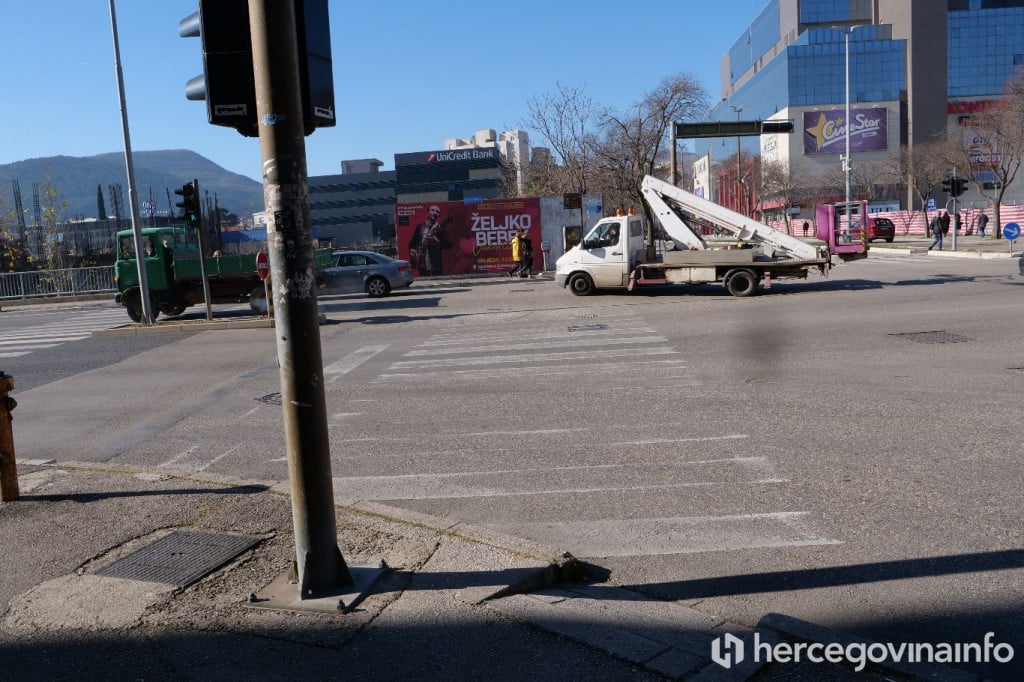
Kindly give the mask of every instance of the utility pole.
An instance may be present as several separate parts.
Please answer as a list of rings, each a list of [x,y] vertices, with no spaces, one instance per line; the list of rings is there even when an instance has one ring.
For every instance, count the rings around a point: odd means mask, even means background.
[[[739,135],[736,139],[737,145],[736,176],[735,191],[736,208],[737,212],[742,212],[740,201],[741,179],[741,140]],[[745,105],[730,105],[730,107],[736,114],[738,123],[740,120],[740,114]]]
[[[314,598],[353,584],[352,577],[338,547],[318,319],[313,243],[309,215],[307,169],[294,1],[288,0],[248,0],[255,84],[256,114],[262,162],[269,253],[274,291],[275,327],[296,550],[294,573],[301,599]]]
[[[122,68],[120,59],[119,44],[114,0],[109,0],[109,8],[115,57],[115,66],[118,88],[125,153],[126,173],[129,186],[129,196],[131,217],[141,299],[142,321],[144,325],[151,325],[154,319],[149,291],[147,271],[144,255],[143,239],[139,217],[134,168],[132,155]]]

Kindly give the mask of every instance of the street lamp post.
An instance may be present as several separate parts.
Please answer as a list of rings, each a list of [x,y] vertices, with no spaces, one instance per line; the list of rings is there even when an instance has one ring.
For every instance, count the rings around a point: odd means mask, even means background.
[[[736,176],[735,187],[736,208],[738,212],[740,209],[740,198],[741,176],[741,140],[740,136],[736,136],[737,146]],[[730,108],[736,113],[737,121],[738,123],[740,119],[740,113],[743,109],[745,105],[730,105]]]
[[[852,165],[850,139],[851,122],[850,71],[850,53],[849,42],[850,36],[854,30],[860,27],[859,25],[844,27],[835,27],[844,33],[845,47],[845,152],[842,157],[843,169],[845,180],[845,202],[851,202],[851,177]]]

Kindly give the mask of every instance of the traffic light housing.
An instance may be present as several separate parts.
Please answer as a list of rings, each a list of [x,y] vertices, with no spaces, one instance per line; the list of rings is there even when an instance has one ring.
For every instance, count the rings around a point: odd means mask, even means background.
[[[204,73],[189,80],[185,88],[187,100],[206,101],[209,124],[236,128],[244,136],[257,137],[259,133],[257,118],[252,47],[247,0],[199,0],[199,11],[179,21],[179,36],[184,37],[200,37],[202,42]],[[328,5],[328,0],[294,0],[304,129],[304,134],[309,135],[318,127],[330,127],[336,125]]]
[[[952,194],[953,190],[952,188],[953,178],[947,178],[942,180],[941,184],[943,193],[949,196],[953,196]]]
[[[185,184],[179,189],[175,189],[175,194],[182,196],[182,201],[175,203],[181,210],[181,217],[189,227],[201,227],[202,219],[198,180],[193,180],[192,182]]]
[[[952,194],[950,194],[954,197],[958,197],[964,194],[966,190],[967,186],[966,179],[962,178],[953,178]]]

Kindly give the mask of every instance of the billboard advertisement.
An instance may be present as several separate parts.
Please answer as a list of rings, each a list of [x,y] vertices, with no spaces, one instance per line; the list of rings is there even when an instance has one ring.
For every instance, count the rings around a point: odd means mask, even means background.
[[[430,202],[398,204],[396,208],[396,234],[399,259],[409,260],[418,276],[456,275],[507,272],[513,267],[510,242],[517,229],[523,229],[534,243],[534,252],[539,254],[541,227],[539,198],[487,200],[469,204],[461,202]]]
[[[803,125],[804,155],[823,154],[845,153],[845,144],[846,130],[844,110],[831,110],[829,111],[804,111],[803,116]],[[887,109],[883,107],[866,109],[851,109],[852,124],[849,129],[851,152],[883,151],[887,149]]]

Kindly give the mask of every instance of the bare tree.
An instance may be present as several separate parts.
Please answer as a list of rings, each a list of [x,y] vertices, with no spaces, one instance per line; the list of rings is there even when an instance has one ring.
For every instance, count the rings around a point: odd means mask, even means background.
[[[939,141],[917,143],[912,147],[902,147],[899,154],[882,163],[879,167],[879,173],[889,182],[907,187],[922,209],[935,188],[948,173],[948,163],[944,160],[947,155],[944,150],[945,145]],[[916,211],[912,201],[908,213],[915,219],[920,216],[923,228],[927,231],[927,214],[924,210]],[[905,233],[909,233],[910,223],[904,225]]]
[[[556,194],[589,190],[588,176],[593,142],[601,117],[598,105],[579,88],[557,83],[555,91],[528,100],[528,113],[521,125],[529,130],[535,131],[553,152],[557,166],[546,164],[544,168],[532,172],[535,182]],[[543,181],[537,178],[543,170]],[[554,171],[555,166],[561,170]]]
[[[1024,126],[1021,122],[1024,118],[1024,71],[1018,71],[1007,83],[1004,89],[1004,99],[994,102],[986,109],[961,120],[961,125],[953,127],[949,132],[949,147],[953,153],[951,160],[958,169],[958,174],[966,175],[977,185],[978,191],[993,205],[994,238],[1002,238],[1002,228],[1000,206],[1007,189],[1014,181],[1024,158]]]
[[[760,165],[759,183],[757,188],[758,198],[758,211],[766,203],[773,203],[782,207],[787,234],[792,234],[789,207],[814,198],[813,193],[809,193],[810,180],[805,174],[798,171],[791,171],[789,164],[783,160],[774,160],[766,162],[762,161]]]
[[[653,225],[653,217],[643,200],[641,186],[644,175],[654,175],[658,158],[667,146],[669,128],[674,122],[686,120],[704,120],[707,110],[707,93],[694,75],[684,73],[664,78],[652,91],[647,93],[624,114],[606,113],[601,120],[601,137],[595,151],[599,175],[605,187],[606,203],[611,199],[612,205],[625,204],[643,206],[649,225]]]
[[[60,198],[59,194],[50,177],[46,177],[41,188],[42,220],[44,255],[49,269],[58,270],[66,267],[66,256],[69,246],[66,242],[67,210],[67,202]]]

